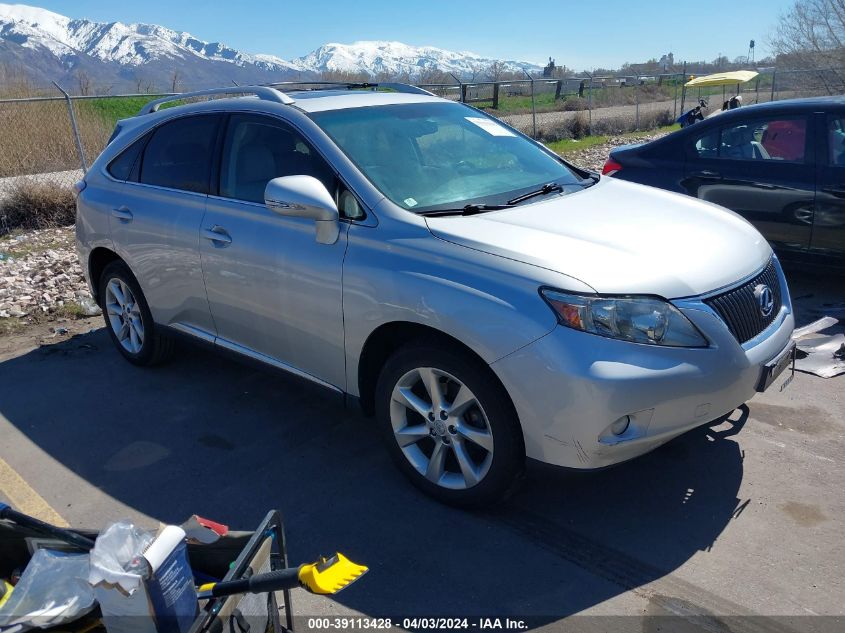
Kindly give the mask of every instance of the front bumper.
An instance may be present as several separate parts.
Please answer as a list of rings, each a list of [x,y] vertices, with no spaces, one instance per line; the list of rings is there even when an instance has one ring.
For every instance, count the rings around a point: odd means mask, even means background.
[[[730,412],[754,396],[763,366],[790,345],[794,320],[786,282],[781,278],[784,302],[776,319],[758,336],[741,346],[718,315],[699,300],[674,302],[710,341],[710,347],[701,349],[673,348],[635,344],[584,333],[560,326],[542,338],[490,365],[510,394],[522,424],[527,456],[549,464],[581,469],[601,468],[639,456],[691,429],[714,420]],[[627,415],[631,419],[627,430],[618,437],[609,430],[612,423]]]

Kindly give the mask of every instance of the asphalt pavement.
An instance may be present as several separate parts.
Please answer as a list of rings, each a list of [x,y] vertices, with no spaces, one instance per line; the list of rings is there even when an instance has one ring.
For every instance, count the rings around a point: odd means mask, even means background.
[[[845,517],[845,376],[827,379],[799,373],[784,392],[775,387],[734,412],[728,421],[694,430],[642,458],[598,472],[578,473],[533,466],[518,494],[499,507],[483,512],[466,512],[439,505],[410,486],[391,463],[370,419],[344,407],[337,397],[295,379],[267,373],[193,347],[182,347],[174,362],[156,369],[133,368],[113,349],[103,327],[63,340],[6,354],[0,365],[0,458],[47,507],[75,527],[100,528],[125,516],[152,528],[160,521],[179,523],[195,512],[242,530],[254,527],[271,507],[284,514],[291,558],[299,563],[336,549],[370,566],[370,574],[332,599],[296,592],[295,613],[302,615],[428,616],[528,617],[525,627],[560,630],[578,621],[580,630],[607,629],[607,616],[619,616],[619,630],[657,630],[653,616],[674,614],[689,622],[692,630],[829,630],[845,625],[845,542],[842,528]],[[845,309],[841,279],[790,273],[800,324]],[[0,482],[0,500],[24,494],[4,477]]]

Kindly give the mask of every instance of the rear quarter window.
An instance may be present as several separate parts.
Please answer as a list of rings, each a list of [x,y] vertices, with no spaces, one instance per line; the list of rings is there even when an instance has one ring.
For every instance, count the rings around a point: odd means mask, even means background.
[[[139,158],[149,137],[150,136],[146,135],[133,143],[110,162],[107,168],[108,173],[114,178],[122,181],[133,180],[137,179],[137,175],[139,164]]]

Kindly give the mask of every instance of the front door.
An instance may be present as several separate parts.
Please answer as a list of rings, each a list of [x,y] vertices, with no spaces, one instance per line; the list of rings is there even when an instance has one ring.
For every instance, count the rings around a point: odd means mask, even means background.
[[[756,117],[716,128],[712,127],[695,140],[688,153],[684,186],[690,194],[733,210],[747,219],[780,251],[804,251],[809,248],[813,222],[815,190],[815,168],[807,116],[775,115],[766,118]]]
[[[268,209],[263,202],[264,187],[272,178],[289,175],[313,175],[331,190],[335,189],[334,173],[312,147],[284,122],[266,115],[232,114],[229,119],[224,136],[220,166],[218,195],[210,195],[200,233],[200,250],[208,298],[217,333],[219,345],[295,372],[300,372],[345,390],[344,340],[341,285],[343,264],[347,243],[346,224],[342,222],[340,239],[330,246],[316,242],[314,221],[282,216]]]
[[[819,131],[818,146],[823,149],[824,155],[820,157],[818,168],[818,185],[811,248],[815,254],[845,259],[845,112],[828,115],[819,114]]]

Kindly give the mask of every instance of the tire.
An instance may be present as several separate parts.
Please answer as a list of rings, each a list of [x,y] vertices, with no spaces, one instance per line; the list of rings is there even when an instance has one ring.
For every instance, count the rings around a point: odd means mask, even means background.
[[[106,266],[99,280],[99,296],[106,328],[115,346],[125,359],[137,366],[151,366],[164,362],[172,355],[174,348],[174,340],[163,334],[154,322],[148,305],[138,282],[126,264],[121,261],[114,261]],[[124,300],[123,306],[118,300],[118,293]]]
[[[395,462],[415,486],[442,502],[463,507],[476,507],[490,505],[507,497],[516,487],[524,470],[525,454],[522,433],[515,410],[506,392],[487,365],[466,353],[438,342],[418,343],[401,348],[390,357],[382,369],[376,386],[375,412],[380,431]],[[444,406],[433,408],[434,400],[430,395],[432,380],[441,395]]]

